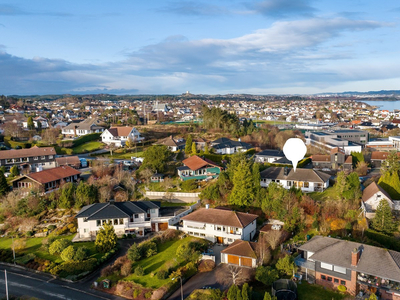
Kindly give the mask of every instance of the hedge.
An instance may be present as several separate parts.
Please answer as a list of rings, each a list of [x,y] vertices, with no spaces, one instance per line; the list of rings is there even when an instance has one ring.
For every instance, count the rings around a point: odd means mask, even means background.
[[[93,258],[83,261],[77,262],[79,261],[69,261],[62,263],[58,265],[52,269],[50,271],[51,274],[60,276],[61,277],[66,277],[72,275],[78,275],[84,272],[89,272],[93,270],[97,265],[97,259]]]
[[[400,241],[393,237],[377,231],[371,229],[367,229],[365,232],[366,235],[369,239],[378,243],[384,247],[388,249],[398,251],[399,248],[400,250]]]

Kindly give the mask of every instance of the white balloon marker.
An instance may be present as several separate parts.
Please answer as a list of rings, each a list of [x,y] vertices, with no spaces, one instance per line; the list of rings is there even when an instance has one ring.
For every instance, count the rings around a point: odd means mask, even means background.
[[[285,155],[287,159],[291,161],[294,169],[294,171],[296,171],[297,163],[302,159],[303,159],[307,151],[306,145],[304,143],[301,139],[297,138],[291,138],[286,141],[286,142],[283,148],[284,155]]]

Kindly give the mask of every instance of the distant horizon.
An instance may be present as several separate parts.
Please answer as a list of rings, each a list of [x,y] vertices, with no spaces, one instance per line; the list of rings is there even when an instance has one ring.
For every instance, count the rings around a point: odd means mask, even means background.
[[[188,90],[195,94],[309,95],[333,93],[343,93],[347,91],[396,90],[400,81],[400,62],[397,50],[400,46],[398,38],[400,3],[396,1],[294,0],[254,0],[248,1],[228,0],[128,1],[89,1],[16,0],[0,4],[0,94],[12,95],[81,94],[107,93],[112,94],[164,94],[176,95]]]

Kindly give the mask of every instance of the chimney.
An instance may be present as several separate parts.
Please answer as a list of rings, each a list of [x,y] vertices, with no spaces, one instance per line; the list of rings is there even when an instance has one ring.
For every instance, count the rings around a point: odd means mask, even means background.
[[[360,249],[356,248],[354,248],[352,252],[351,261],[351,266],[352,266],[356,267],[359,261],[361,252],[360,253]]]
[[[109,201],[109,205],[114,205],[115,201],[114,199],[110,199]]]

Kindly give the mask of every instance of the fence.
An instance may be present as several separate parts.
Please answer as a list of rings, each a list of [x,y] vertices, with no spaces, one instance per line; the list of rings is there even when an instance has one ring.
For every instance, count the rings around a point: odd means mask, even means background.
[[[188,215],[190,213],[196,208],[200,205],[200,201],[198,201],[198,202],[192,205],[186,210],[180,213],[169,219],[168,223],[169,225],[169,228],[171,228],[170,226],[171,226],[175,227],[172,229],[176,229],[176,225],[175,224],[179,223],[180,219],[184,216]]]
[[[167,199],[172,202],[178,203],[180,202],[189,203],[197,201],[200,199],[199,196],[200,193],[192,193],[172,192],[164,192],[146,191],[145,197],[149,198],[150,199]]]

